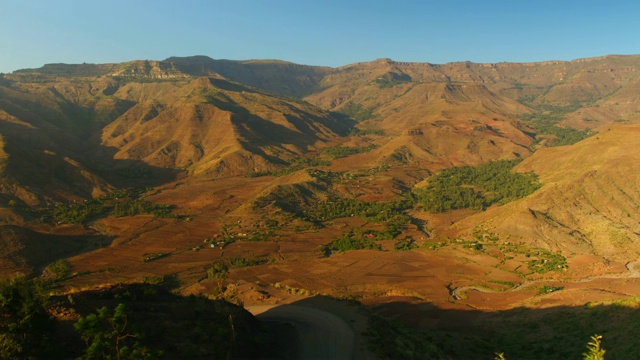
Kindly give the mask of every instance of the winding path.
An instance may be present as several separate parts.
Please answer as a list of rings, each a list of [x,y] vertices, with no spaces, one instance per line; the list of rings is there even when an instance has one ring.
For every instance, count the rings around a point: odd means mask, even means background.
[[[547,280],[536,280],[534,281],[527,281],[521,284],[516,287],[505,290],[496,290],[475,286],[468,286],[453,288],[449,285],[446,287],[449,289],[450,295],[454,300],[463,299],[466,292],[471,291],[476,291],[486,293],[497,293],[514,292],[530,286],[537,283],[547,282]],[[599,279],[609,279],[632,278],[640,278],[640,271],[638,268],[640,261],[630,261],[625,264],[625,267],[629,273],[613,275],[605,275],[589,277],[575,281],[575,283],[579,283],[590,282]]]

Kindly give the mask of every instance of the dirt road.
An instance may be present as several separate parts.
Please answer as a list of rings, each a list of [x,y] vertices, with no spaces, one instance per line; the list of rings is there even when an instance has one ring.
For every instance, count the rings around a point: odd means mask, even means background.
[[[455,300],[464,299],[467,291],[476,291],[486,293],[499,293],[520,291],[537,283],[545,283],[545,280],[539,280],[535,281],[527,281],[513,288],[505,290],[497,290],[474,286],[467,286],[449,289],[451,297]],[[604,275],[588,277],[574,282],[577,283],[582,283],[589,282],[600,279],[609,279],[632,278],[640,278],[640,270],[637,268],[640,267],[640,261],[634,261],[625,263],[625,267],[628,271],[628,273],[620,274]],[[568,280],[566,283],[570,283]]]
[[[339,317],[329,312],[316,308],[300,305],[257,305],[246,308],[259,319],[264,321],[285,322],[293,325],[298,335],[297,359],[358,359],[363,358],[356,352],[354,330]]]

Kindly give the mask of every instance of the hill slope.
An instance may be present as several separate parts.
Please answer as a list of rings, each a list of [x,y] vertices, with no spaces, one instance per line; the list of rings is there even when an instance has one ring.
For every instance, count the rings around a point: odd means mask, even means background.
[[[187,170],[191,174],[215,176],[243,175],[248,171],[262,171],[285,165],[291,159],[332,142],[349,131],[351,123],[301,101],[283,99],[240,84],[213,78],[156,79],[156,68],[151,67],[138,78],[112,76],[98,77],[79,77],[51,75],[46,71],[39,75],[21,72],[8,76],[0,87],[0,160],[3,192],[8,200],[15,199],[31,205],[49,199],[69,199],[101,195],[131,181],[131,174],[142,174],[154,178],[166,173]]]
[[[494,208],[461,221],[456,226],[469,229],[479,226],[489,228],[512,241],[522,241],[537,246],[570,253],[595,254],[606,258],[627,261],[635,260],[640,247],[636,240],[640,233],[640,184],[636,175],[640,169],[635,155],[640,151],[640,125],[622,126],[610,127],[598,135],[571,146],[542,149],[518,165],[518,171],[532,171],[539,175],[543,187],[528,197],[501,207]]]

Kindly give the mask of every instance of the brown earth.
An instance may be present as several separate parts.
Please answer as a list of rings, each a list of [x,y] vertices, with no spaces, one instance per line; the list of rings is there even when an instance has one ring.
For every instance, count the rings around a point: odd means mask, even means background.
[[[138,282],[157,276],[175,277],[183,294],[218,294],[218,282],[207,279],[207,270],[217,261],[241,258],[266,260],[261,265],[230,269],[225,296],[247,305],[286,304],[316,293],[357,299],[386,314],[430,328],[461,326],[478,312],[489,312],[524,307],[580,306],[590,302],[633,297],[640,290],[634,263],[637,256],[640,218],[637,158],[640,149],[637,99],[639,56],[615,56],[563,62],[527,64],[433,64],[399,63],[386,59],[334,69],[265,61],[235,63],[196,58],[83,67],[51,66],[1,76],[0,87],[0,198],[3,277],[18,271],[35,275],[55,259],[66,258],[76,275],[63,284],[70,291],[117,283]],[[319,228],[277,207],[276,200],[287,197],[300,204],[336,196],[378,202],[398,199],[442,168],[525,157],[515,170],[537,174],[543,187],[525,198],[484,211],[462,210],[433,215],[416,207],[406,213],[426,224],[426,232],[412,222],[398,238],[411,237],[420,248],[409,251],[394,251],[394,241],[379,242],[384,251],[362,250],[326,255],[320,248],[351,228],[380,229],[357,216],[326,221]],[[41,225],[23,209],[32,205],[90,198],[128,187],[149,187],[141,200],[174,205],[174,218],[156,218],[151,215],[93,219],[76,226]],[[520,117],[524,114],[552,112],[563,113],[565,126],[597,128],[598,134],[571,146],[548,148],[534,142],[535,131]],[[322,150],[339,144],[355,147],[374,146],[371,151],[331,160],[331,165],[310,165],[300,171],[290,168],[302,158],[330,159]],[[356,103],[372,115],[354,128],[379,130],[362,136],[347,136],[355,122],[330,111],[343,110]],[[530,260],[542,259],[544,252],[563,254],[568,264],[540,274],[529,267]],[[248,241],[277,220],[275,235],[264,241]],[[562,286],[563,290],[538,295],[542,286]],[[477,249],[478,236],[498,236]],[[236,242],[220,247],[218,240],[231,235]],[[447,310],[460,310],[458,318],[447,319]],[[288,168],[288,174],[273,175]],[[321,176],[336,176],[330,182]]]

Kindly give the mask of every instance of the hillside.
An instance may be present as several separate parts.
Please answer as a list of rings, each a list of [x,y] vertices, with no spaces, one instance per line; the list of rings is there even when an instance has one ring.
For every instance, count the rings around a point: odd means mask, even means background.
[[[640,248],[635,240],[640,232],[638,225],[640,221],[640,190],[638,186],[635,155],[640,150],[639,125],[617,125],[605,129],[599,134],[570,147],[543,148],[517,166],[517,171],[532,171],[539,175],[543,188],[526,198],[466,219],[455,226],[460,228],[486,227],[513,241],[522,241],[536,246],[574,254],[591,254],[623,262],[634,261]]]
[[[640,189],[638,185],[640,56],[609,56],[562,62],[476,64],[467,62],[444,64],[406,63],[383,59],[335,68],[300,65],[276,60],[231,61],[197,56],[110,64],[51,64],[0,75],[0,229],[2,274],[7,277],[18,271],[35,278],[52,262],[64,258],[70,275],[55,284],[63,291],[170,278],[176,294],[221,297],[239,304],[263,306],[295,302],[320,294],[361,301],[369,308],[427,329],[465,334],[482,329],[482,322],[509,315],[496,310],[580,307],[590,302],[624,301],[640,289],[636,256],[640,251]]]
[[[2,225],[0,229],[0,240],[1,244],[0,259],[0,273],[3,278],[13,277],[16,273],[29,274],[42,271],[47,266],[59,259],[68,257],[96,249],[109,241],[108,237],[85,231],[77,231],[60,234],[41,233],[22,227],[11,225]]]
[[[154,74],[157,68],[148,68],[148,76],[141,80],[114,76],[98,77],[58,77],[50,74],[51,66],[45,66],[42,73],[50,77],[34,80],[20,72],[10,77],[0,89],[0,134],[2,138],[2,193],[9,199],[15,199],[31,205],[50,199],[72,199],[102,195],[139,177],[154,178],[169,176],[185,170],[190,174],[208,174],[212,176],[244,175],[249,171],[266,171],[283,165],[307,152],[334,142],[352,126],[349,121],[339,120],[327,112],[297,100],[287,100],[238,84],[219,79],[205,78],[157,80]],[[67,66],[62,74],[67,76]]]

